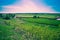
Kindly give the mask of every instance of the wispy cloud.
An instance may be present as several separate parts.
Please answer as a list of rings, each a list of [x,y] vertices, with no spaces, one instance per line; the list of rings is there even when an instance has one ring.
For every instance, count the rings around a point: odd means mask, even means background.
[[[34,2],[30,0],[22,0],[22,2],[18,2],[12,5],[6,6],[2,6],[5,8],[4,11],[1,12],[13,13],[41,13],[39,12],[46,13],[53,13],[57,11],[54,11],[51,7],[44,4],[45,3],[40,3],[40,5],[37,5],[36,2]]]

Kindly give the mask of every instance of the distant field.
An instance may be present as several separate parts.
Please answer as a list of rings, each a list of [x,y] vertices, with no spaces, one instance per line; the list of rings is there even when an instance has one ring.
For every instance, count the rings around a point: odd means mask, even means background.
[[[52,13],[54,14],[44,13],[22,13],[20,14],[16,14],[16,16],[23,17],[32,17],[36,15],[36,16],[45,17],[55,18],[56,16],[60,16],[60,14],[55,13],[57,14]]]
[[[38,13],[34,14],[30,13],[32,14],[15,14],[17,15],[15,16],[19,18],[15,18],[9,20],[1,19],[0,17],[0,40],[60,40],[60,20],[58,20],[54,19],[58,16],[60,16],[60,14],[36,14]],[[37,17],[33,17],[36,16],[37,16]],[[38,16],[39,16],[40,17],[38,17]]]

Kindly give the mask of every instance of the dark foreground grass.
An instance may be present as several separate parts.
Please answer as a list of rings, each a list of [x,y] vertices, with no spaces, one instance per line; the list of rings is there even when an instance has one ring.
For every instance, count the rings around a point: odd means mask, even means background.
[[[16,18],[16,19],[11,19],[11,20],[4,20],[4,19],[0,19],[0,40],[60,40],[60,21],[54,20],[53,21],[52,20],[51,21],[47,19],[44,20],[45,19],[23,18],[24,19]],[[50,22],[50,24],[49,25],[45,25],[45,24],[37,24],[37,23],[33,23],[33,22],[41,22],[42,21],[46,23]],[[54,23],[57,24],[58,26],[53,26],[53,25],[50,25],[51,24],[51,21],[52,21],[52,24],[54,24]],[[55,23],[55,22],[58,22],[58,23]],[[24,20],[26,20],[25,22]],[[32,20],[34,20],[32,21]]]

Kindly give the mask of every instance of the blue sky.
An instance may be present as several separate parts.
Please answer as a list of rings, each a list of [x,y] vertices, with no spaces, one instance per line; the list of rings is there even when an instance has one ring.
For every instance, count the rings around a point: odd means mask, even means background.
[[[57,11],[60,12],[60,0],[44,0],[44,4],[45,3],[50,6],[52,6],[52,10],[53,9]]]
[[[10,5],[17,1],[18,0],[0,0],[0,6]]]
[[[14,11],[10,11],[13,10],[14,8],[15,12],[49,12],[50,13],[50,12],[60,12],[60,0],[0,0],[0,12],[14,12]],[[45,8],[48,9],[45,11]],[[24,10],[22,10],[23,8]],[[21,3],[21,2],[23,2]],[[22,4],[20,5],[20,4]],[[21,5],[23,5],[21,6]],[[32,6],[30,7],[30,6]],[[32,8],[32,7],[34,7]],[[8,10],[10,10],[8,11]],[[30,5],[30,6],[29,5]],[[36,7],[35,6],[36,6]],[[33,8],[34,8],[34,9]],[[40,9],[39,9],[40,8]],[[18,9],[19,9],[19,10]],[[27,10],[26,9],[27,9]],[[6,10],[6,11],[5,11]],[[26,10],[26,11],[25,11]]]

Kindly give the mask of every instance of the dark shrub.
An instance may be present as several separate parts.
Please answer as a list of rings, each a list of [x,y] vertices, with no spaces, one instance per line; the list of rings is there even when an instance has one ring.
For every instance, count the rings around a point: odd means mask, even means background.
[[[33,16],[33,18],[39,18],[39,16]]]
[[[2,16],[2,14],[0,14],[0,19]]]
[[[39,16],[38,17],[39,19]]]
[[[37,16],[33,16],[33,18],[37,18]]]

